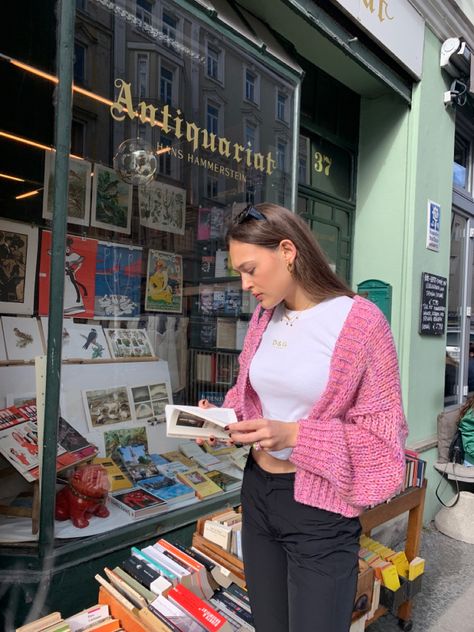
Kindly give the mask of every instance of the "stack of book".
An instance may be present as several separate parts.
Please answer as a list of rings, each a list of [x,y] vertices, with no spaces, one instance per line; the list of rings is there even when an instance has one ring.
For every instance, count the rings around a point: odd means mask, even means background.
[[[106,577],[95,575],[100,585],[99,602],[108,605],[113,616],[119,618],[124,629],[139,632],[150,630],[161,632],[237,632],[254,630],[247,592],[230,582],[225,590],[217,586],[210,573],[215,565],[196,550],[173,544],[161,538],[156,543],[141,550],[133,547],[130,556],[118,568],[104,570]]]
[[[420,459],[418,453],[412,450],[406,449],[405,452],[405,458],[406,464],[404,484],[403,490],[412,487],[423,487],[423,483],[425,476],[427,462],[424,460]]]
[[[108,604],[96,604],[88,608],[65,619],[64,620],[59,612],[55,612],[17,628],[15,632],[113,632],[122,630],[121,620],[111,615]]]
[[[212,518],[204,521],[203,533],[203,537],[236,556],[237,558],[242,559],[242,542],[241,538],[242,520],[242,514],[233,510],[229,510],[220,513],[214,514]]]

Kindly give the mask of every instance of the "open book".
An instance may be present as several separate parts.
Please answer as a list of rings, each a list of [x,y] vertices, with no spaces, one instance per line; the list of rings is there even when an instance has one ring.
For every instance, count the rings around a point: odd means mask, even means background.
[[[191,406],[173,405],[167,404],[165,408],[167,437],[191,437],[208,438],[212,436],[218,439],[229,439],[229,435],[224,429],[224,427],[237,421],[237,418],[234,410],[230,408],[212,408],[204,409],[197,406]]]

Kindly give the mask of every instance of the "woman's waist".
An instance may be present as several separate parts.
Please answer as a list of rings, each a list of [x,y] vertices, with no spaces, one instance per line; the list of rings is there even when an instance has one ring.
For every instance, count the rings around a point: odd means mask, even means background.
[[[275,458],[263,450],[258,451],[252,448],[249,458],[253,458],[254,462],[264,471],[273,474],[288,474],[296,472],[296,468],[292,461]]]

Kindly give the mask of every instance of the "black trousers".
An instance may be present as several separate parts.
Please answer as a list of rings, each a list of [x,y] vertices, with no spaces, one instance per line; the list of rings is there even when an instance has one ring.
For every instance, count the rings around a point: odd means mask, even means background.
[[[242,489],[242,504],[243,516],[242,541],[246,580],[257,632],[349,632],[357,583],[359,538],[361,531],[359,518],[351,518],[299,503],[294,500],[294,474],[271,474],[260,468],[250,453],[245,471]]]

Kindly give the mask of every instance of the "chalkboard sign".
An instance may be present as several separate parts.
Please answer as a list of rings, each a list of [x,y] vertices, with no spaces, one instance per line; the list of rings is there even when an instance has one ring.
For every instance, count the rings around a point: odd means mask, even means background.
[[[445,330],[446,312],[447,278],[429,273],[422,273],[421,294],[421,302],[419,331],[420,335],[440,336],[444,335]]]

